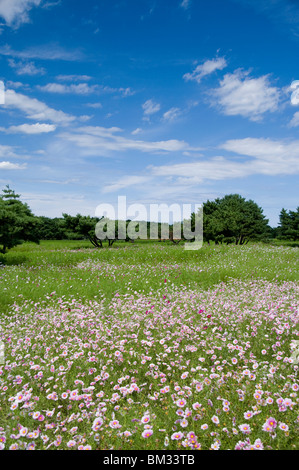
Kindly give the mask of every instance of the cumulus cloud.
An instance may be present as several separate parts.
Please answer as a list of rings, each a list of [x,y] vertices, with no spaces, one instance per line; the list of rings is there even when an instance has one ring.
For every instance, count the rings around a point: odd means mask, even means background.
[[[44,68],[37,68],[33,62],[27,62],[21,61],[17,62],[13,59],[9,59],[9,65],[15,70],[18,75],[27,75],[31,76],[38,75],[44,75],[46,72]]]
[[[89,84],[85,83],[73,84],[67,85],[59,83],[50,83],[44,86],[39,86],[37,87],[40,91],[52,93],[63,94],[70,94],[87,95],[96,92],[98,88],[96,85],[90,86]]]
[[[34,124],[24,124],[16,126],[10,126],[8,129],[0,128],[0,130],[5,132],[8,133],[22,133],[31,135],[36,134],[47,133],[52,132],[56,130],[56,126],[51,124],[42,124],[38,123]]]
[[[167,111],[163,114],[163,119],[166,121],[174,121],[181,113],[180,109],[175,107],[173,107]]]
[[[147,116],[157,113],[160,109],[160,105],[159,103],[155,103],[152,99],[148,99],[142,106],[142,107],[144,111],[144,115]]]
[[[187,73],[182,77],[187,81],[195,81],[198,83],[200,83],[203,77],[209,75],[215,71],[224,69],[227,65],[225,58],[221,57],[222,58],[218,58],[210,60],[205,61],[204,63],[199,65],[194,69],[192,73]]]
[[[31,9],[40,5],[41,0],[0,0],[0,15],[5,21],[8,26],[13,26],[17,27],[21,24],[29,21],[29,16],[28,14]]]
[[[237,69],[233,74],[226,74],[220,82],[220,86],[216,89],[212,90],[211,94],[213,97],[213,104],[220,107],[221,111],[226,115],[240,115],[254,121],[259,121],[266,112],[275,112],[278,108],[280,100],[280,90],[276,87],[271,86],[268,75],[265,75],[258,78],[253,78],[249,77],[249,73]]]
[[[12,162],[7,161],[4,161],[0,162],[0,169],[3,170],[22,170],[26,168],[26,164],[10,163]]]
[[[25,95],[18,93],[13,90],[7,89],[5,95],[5,105],[2,105],[6,108],[17,109],[25,113],[28,118],[38,121],[44,121],[48,120],[55,123],[60,124],[67,124],[75,120],[75,117],[49,107],[44,103],[34,98],[31,98]]]

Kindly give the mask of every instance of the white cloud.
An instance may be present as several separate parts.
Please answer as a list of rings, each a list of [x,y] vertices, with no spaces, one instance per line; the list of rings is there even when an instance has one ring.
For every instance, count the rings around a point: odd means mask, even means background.
[[[22,170],[26,168],[26,164],[17,164],[6,161],[2,161],[1,163],[0,161],[0,169],[3,170]]]
[[[186,142],[173,139],[164,141],[147,141],[130,139],[119,135],[122,131],[121,129],[114,127],[110,128],[87,126],[85,127],[77,128],[75,133],[63,133],[59,136],[66,141],[73,143],[82,149],[82,155],[99,156],[109,156],[113,152],[124,152],[129,150],[133,150],[142,152],[155,154],[159,153],[178,152],[198,150],[190,147]]]
[[[55,6],[57,6],[61,4],[61,0],[59,0],[52,2],[50,1],[42,4],[42,8],[47,9],[49,9]]]
[[[17,74],[20,75],[28,75],[32,76],[37,75],[44,75],[46,71],[45,70],[44,68],[37,68],[33,62],[25,62],[21,61],[17,62],[13,59],[9,59],[9,63],[10,67],[14,68]]]
[[[41,91],[52,93],[65,94],[72,94],[85,95],[93,93],[97,91],[98,87],[95,85],[91,86],[86,83],[74,84],[67,85],[58,83],[50,83],[44,86],[37,86],[37,88]]]
[[[81,122],[86,122],[90,120],[93,116],[92,114],[92,116],[88,115],[82,115],[78,117],[78,120]]]
[[[124,97],[131,96],[135,93],[129,88],[124,88],[122,87],[118,88],[113,88],[108,86],[92,85],[87,84],[89,83],[69,84],[69,85],[58,83],[50,83],[44,86],[36,86],[40,91],[52,93],[63,94],[69,94],[86,95],[95,93],[99,94],[114,93],[118,93]]]
[[[299,126],[299,112],[296,112],[293,117],[290,123],[291,128],[292,127],[296,127]]]
[[[163,119],[167,121],[172,121],[176,119],[181,113],[180,109],[175,107],[173,107],[167,111],[163,114]]]
[[[299,80],[294,80],[289,88],[290,89],[288,90],[292,92],[291,97],[291,103],[294,107],[295,106],[299,105]]]
[[[160,109],[160,105],[159,103],[155,103],[153,100],[149,99],[142,105],[142,107],[144,111],[144,115],[148,116],[153,114],[159,111]]]
[[[137,128],[131,132],[132,135],[136,135],[140,133],[141,131],[142,133],[142,129],[141,128]]]
[[[97,102],[93,103],[87,103],[86,106],[96,109],[101,109],[103,107],[101,103],[100,102]]]
[[[91,77],[87,75],[78,75],[72,74],[74,75],[59,75],[56,77],[58,80],[65,81],[87,81],[91,80],[92,77]]]
[[[6,21],[7,25],[12,26],[18,26],[22,23],[28,22],[29,20],[28,12],[35,6],[39,6],[42,0],[0,0],[0,16]]]
[[[64,185],[68,185],[80,183],[80,180],[77,178],[70,178],[72,179],[62,180],[50,180],[52,179],[46,180],[41,180],[38,182],[47,184]]]
[[[211,93],[215,100],[214,105],[219,106],[225,115],[240,115],[253,121],[257,121],[261,119],[264,113],[277,111],[280,100],[280,90],[276,87],[271,86],[267,74],[258,78],[250,78],[248,72],[244,72],[240,70],[236,70],[233,74],[226,74],[220,82],[220,88],[214,89]]]
[[[180,2],[180,7],[185,8],[183,9],[187,9],[189,8],[191,4],[191,0],[182,0],[181,4]]]
[[[135,93],[135,91],[134,91],[129,87],[125,88],[119,88],[118,91],[125,97],[129,96],[133,96]]]
[[[241,139],[229,140],[222,145],[221,148],[242,155],[254,158],[252,165],[255,172],[269,175],[290,174],[298,174],[299,170],[299,141],[286,142],[278,140],[265,139],[261,138],[247,138]]]
[[[179,182],[187,185],[201,182],[204,180],[220,180],[228,178],[241,177],[247,175],[247,170],[241,165],[226,159],[221,156],[217,156],[209,160],[189,163],[188,162],[171,165],[154,166],[152,165],[148,167],[152,174],[157,176],[176,177],[180,178]]]
[[[227,65],[225,58],[221,57],[222,58],[218,58],[210,60],[205,61],[203,64],[197,66],[193,72],[191,73],[187,73],[182,77],[187,81],[195,81],[199,84],[202,79],[202,78],[212,73],[217,70],[221,70],[225,68]]]
[[[129,175],[121,178],[116,182],[108,185],[104,186],[102,190],[103,193],[115,192],[131,186],[135,186],[147,184],[151,178],[148,176]]]
[[[12,147],[11,146],[1,145],[0,146],[0,158],[14,158],[19,156],[17,155],[16,155]],[[2,128],[1,130],[3,130]]]
[[[7,81],[6,83],[6,87],[9,88],[17,88],[15,89],[26,87],[24,86],[27,86],[22,83],[21,82]]]
[[[244,139],[237,139],[229,140],[220,146],[220,148],[242,155],[250,156],[256,158],[263,160],[268,160],[274,163],[279,160],[283,160],[289,162],[291,158],[297,158],[299,155],[299,141],[297,140],[290,142],[260,138],[246,138]]]
[[[41,121],[49,120],[50,121],[59,124],[67,124],[75,120],[75,117],[49,107],[44,103],[34,98],[31,98],[23,94],[17,93],[13,90],[8,89],[5,93],[5,103],[4,107],[9,108],[17,109],[25,113],[28,118],[31,119]]]
[[[22,133],[31,135],[36,134],[47,133],[52,132],[56,130],[56,126],[55,125],[47,124],[43,124],[37,123],[35,124],[24,124],[16,126],[10,126],[9,128],[5,129],[1,128],[0,130],[2,130],[6,132],[7,133]]]
[[[0,47],[0,55],[22,59],[29,59],[52,60],[75,61],[81,60],[84,57],[81,51],[77,49],[75,50],[67,50],[62,47],[56,43],[50,43],[50,44],[34,46],[27,48],[22,51],[18,51],[13,49],[7,44]]]
[[[151,175],[170,178],[175,178],[178,184],[192,185],[197,184],[205,180],[223,180],[233,178],[243,178],[252,175],[266,175],[270,176],[299,174],[299,141],[286,142],[267,139],[246,138],[238,140],[230,140],[224,143],[220,148],[237,154],[241,156],[239,160],[226,158],[222,156],[216,156],[210,159],[193,162],[180,163],[172,165],[152,166],[147,167]],[[244,156],[250,157],[245,161]]]

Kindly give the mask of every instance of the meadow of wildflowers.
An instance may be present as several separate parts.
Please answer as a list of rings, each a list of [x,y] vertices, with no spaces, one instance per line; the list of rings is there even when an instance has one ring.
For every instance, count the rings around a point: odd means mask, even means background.
[[[32,253],[26,266],[5,266],[0,273],[0,280],[8,298],[13,301],[0,313],[0,339],[4,345],[4,358],[0,367],[0,449],[54,450],[59,449],[94,450],[114,449],[159,450],[267,450],[298,449],[299,414],[298,410],[299,394],[298,361],[292,347],[299,338],[299,284],[295,278],[298,249],[261,246],[233,247],[226,250],[209,247],[185,260],[183,247],[152,245],[140,249],[133,246],[119,250],[83,250],[73,253],[68,248],[62,253],[72,262],[54,262],[53,252],[36,258]],[[227,273],[224,280],[217,279],[217,270]],[[58,249],[54,255],[62,255]]]

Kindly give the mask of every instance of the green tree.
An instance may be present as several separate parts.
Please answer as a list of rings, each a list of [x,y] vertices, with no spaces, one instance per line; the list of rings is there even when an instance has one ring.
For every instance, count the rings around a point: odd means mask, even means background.
[[[280,219],[278,232],[281,239],[297,241],[299,238],[299,207],[297,207],[296,211],[286,211],[284,208],[282,209],[279,217]]]
[[[213,241],[217,244],[220,243],[234,243],[238,245],[242,245],[246,243],[251,239],[261,239],[270,234],[270,228],[268,225],[268,221],[263,214],[263,210],[252,200],[246,200],[238,194],[227,195],[222,198],[218,198],[213,201],[208,201],[203,204],[203,233],[204,241],[208,242]]]
[[[38,216],[38,236],[40,240],[62,240],[67,238],[61,223],[63,219],[57,218],[51,218],[43,216]]]
[[[108,240],[108,245],[111,247],[117,237],[117,226],[118,228],[117,220],[115,223],[115,229],[112,234],[110,230],[107,230],[107,235],[102,239],[97,237],[96,233],[96,229],[97,223],[101,221],[103,218],[84,216],[78,213],[75,217],[64,213],[62,225],[68,238],[71,239],[87,239],[91,242],[94,247],[101,248],[103,247],[103,241]]]
[[[39,244],[38,229],[38,218],[33,215],[28,205],[20,200],[20,195],[17,194],[7,186],[2,193],[3,193],[0,197],[0,252],[4,253],[8,250],[26,241],[31,241]]]

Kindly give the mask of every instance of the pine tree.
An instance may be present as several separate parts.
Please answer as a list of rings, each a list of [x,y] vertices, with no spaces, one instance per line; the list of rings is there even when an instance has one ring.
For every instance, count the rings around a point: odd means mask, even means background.
[[[3,253],[17,245],[27,241],[31,241],[37,243],[39,242],[37,228],[38,224],[38,220],[32,213],[28,205],[20,200],[20,195],[17,194],[7,186],[0,197],[0,252]]]
[[[284,207],[281,211],[279,218],[280,218],[279,227],[279,237],[282,239],[295,241],[299,239],[299,207],[297,207],[296,211],[287,211]]]
[[[234,243],[238,245],[243,245],[252,239],[259,240],[266,236],[270,233],[270,228],[268,225],[268,221],[263,214],[263,210],[252,200],[246,200],[238,194],[227,195],[222,198],[218,198],[214,201],[208,201],[203,204],[203,235],[205,241],[215,241],[215,243]]]

